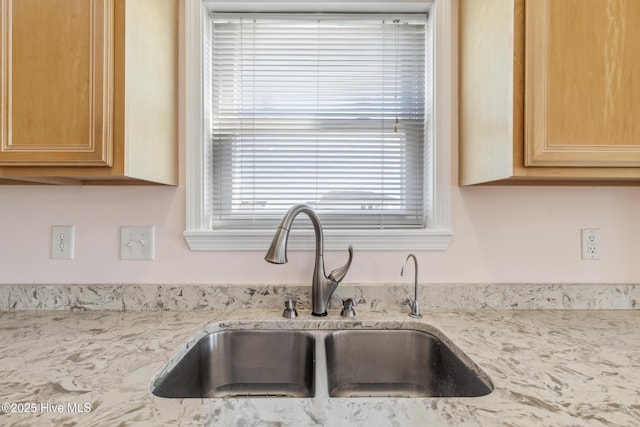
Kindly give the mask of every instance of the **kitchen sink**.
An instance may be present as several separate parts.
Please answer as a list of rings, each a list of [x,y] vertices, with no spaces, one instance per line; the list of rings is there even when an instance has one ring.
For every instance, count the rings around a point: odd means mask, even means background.
[[[493,387],[489,378],[465,355],[433,328],[423,327],[434,332],[412,329],[370,329],[357,324],[356,328],[326,330],[314,328],[314,324],[304,324],[308,329],[229,329],[210,333],[200,339],[179,359],[171,361],[152,382],[152,392],[157,396],[169,398],[308,397],[354,398],[365,397],[476,397],[491,393]]]
[[[382,396],[405,397],[473,397],[487,395],[493,390],[480,377],[438,338],[425,332],[414,330],[342,330],[329,333],[325,339],[328,382],[328,392],[331,397],[375,397]]]
[[[160,397],[177,398],[209,398],[270,396],[289,397],[314,397],[314,365],[315,341],[312,336],[302,331],[274,331],[226,330],[212,333],[200,339],[171,370],[156,380],[152,388],[152,393]]]

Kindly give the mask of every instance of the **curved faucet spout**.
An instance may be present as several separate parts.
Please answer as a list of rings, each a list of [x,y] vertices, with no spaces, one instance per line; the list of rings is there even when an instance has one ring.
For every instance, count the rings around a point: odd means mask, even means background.
[[[299,204],[290,208],[281,220],[270,246],[265,257],[266,261],[276,264],[282,264],[287,263],[287,246],[290,229],[294,220],[298,214],[305,213],[310,219],[313,225],[316,238],[316,256],[323,257],[323,231],[318,217],[310,206],[303,204]]]
[[[265,256],[266,261],[277,264],[283,264],[287,262],[287,244],[290,230],[293,222],[297,215],[304,212],[310,219],[313,225],[315,234],[315,261],[312,285],[312,304],[313,308],[312,313],[315,316],[327,316],[326,310],[331,297],[338,285],[346,275],[351,264],[353,253],[353,249],[349,245],[349,260],[343,267],[333,270],[327,278],[325,271],[323,256],[324,245],[323,240],[323,231],[319,218],[312,208],[304,204],[301,204],[292,206],[282,219],[276,231],[271,244]]]

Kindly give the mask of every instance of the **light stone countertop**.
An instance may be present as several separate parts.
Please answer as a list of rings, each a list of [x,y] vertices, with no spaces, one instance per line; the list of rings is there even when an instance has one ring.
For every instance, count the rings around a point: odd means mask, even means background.
[[[253,324],[264,321],[276,324],[284,322],[314,323],[315,328],[344,322],[334,309],[323,322],[304,314],[288,322],[280,318],[281,310],[248,309],[231,313],[222,311],[0,311],[0,403],[26,403],[35,413],[0,413],[0,426],[74,425],[91,426],[191,426],[196,425],[243,426],[427,426],[638,426],[640,420],[640,311],[630,310],[423,310],[422,323],[437,328],[478,365],[493,381],[495,388],[490,395],[474,398],[365,398],[353,399],[317,397],[308,399],[270,398],[232,399],[166,399],[153,396],[149,390],[151,379],[200,332],[218,322]],[[401,311],[368,312],[363,307],[355,320],[365,322],[416,322]],[[91,412],[80,412],[86,403]]]

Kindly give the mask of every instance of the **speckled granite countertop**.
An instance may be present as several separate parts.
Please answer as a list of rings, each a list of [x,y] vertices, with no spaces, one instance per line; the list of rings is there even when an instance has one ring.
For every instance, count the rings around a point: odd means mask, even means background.
[[[0,415],[0,426],[74,425],[91,426],[141,425],[300,426],[313,425],[346,426],[424,425],[435,426],[632,426],[640,424],[640,312],[635,310],[435,310],[426,312],[421,322],[435,327],[451,340],[491,377],[496,389],[490,395],[474,398],[396,399],[338,399],[334,398],[290,399],[166,399],[153,396],[148,389],[153,376],[200,331],[217,322],[282,322],[280,311],[253,309],[230,313],[221,311],[134,311],[126,312],[84,311],[0,311],[0,403],[5,404]],[[356,320],[365,322],[412,321],[403,311],[370,312],[360,309]],[[317,321],[306,314],[290,322]],[[328,319],[333,323],[343,321],[334,310]]]

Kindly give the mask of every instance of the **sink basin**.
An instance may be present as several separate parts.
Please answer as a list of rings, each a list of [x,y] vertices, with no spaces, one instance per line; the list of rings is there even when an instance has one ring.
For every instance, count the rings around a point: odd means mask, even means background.
[[[491,381],[472,361],[445,338],[437,338],[438,333],[411,329],[349,329],[325,330],[306,325],[309,329],[286,330],[274,329],[234,329],[213,332],[196,341],[190,350],[180,358],[170,362],[152,382],[151,390],[156,396],[170,398],[307,397],[474,397],[489,394],[492,390]]]
[[[414,330],[340,330],[328,334],[325,339],[328,383],[328,392],[331,397],[375,397],[382,396],[405,397],[474,397],[489,394],[492,390],[490,383],[484,381],[437,337],[425,332]]]
[[[155,381],[151,391],[159,397],[178,398],[205,398],[272,396],[287,397],[314,397],[314,367],[315,341],[313,336],[302,331],[274,331],[226,330],[209,334],[198,341],[179,361],[174,367]]]

